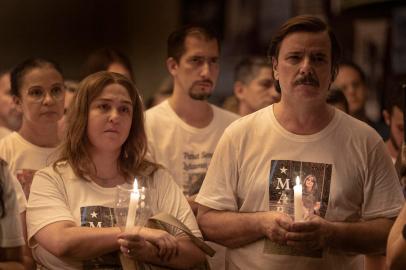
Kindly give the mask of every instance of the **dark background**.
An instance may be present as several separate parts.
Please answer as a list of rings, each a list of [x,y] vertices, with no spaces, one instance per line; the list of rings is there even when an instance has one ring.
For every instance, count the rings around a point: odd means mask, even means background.
[[[28,57],[39,56],[50,58],[60,63],[67,79],[78,79],[81,65],[88,54],[95,49],[106,46],[116,47],[128,55],[133,65],[138,86],[146,97],[150,97],[167,75],[165,64],[166,46],[166,39],[170,32],[182,24],[190,22],[199,22],[209,24],[216,29],[222,39],[222,50],[220,79],[212,101],[218,104],[226,95],[231,94],[233,66],[242,56],[250,54],[266,55],[267,45],[276,29],[289,17],[300,14],[315,14],[328,21],[336,33],[344,50],[345,59],[365,59],[361,64],[367,70],[372,96],[378,103],[382,103],[390,83],[406,74],[406,51],[404,39],[406,39],[406,1],[384,0],[234,0],[155,0],[143,1],[121,0],[111,1],[97,0],[0,0],[0,69],[9,68]],[[386,22],[384,35],[379,35],[384,41],[381,47],[368,43],[365,48],[368,55],[360,57],[355,45],[358,37],[355,25],[361,20]]]

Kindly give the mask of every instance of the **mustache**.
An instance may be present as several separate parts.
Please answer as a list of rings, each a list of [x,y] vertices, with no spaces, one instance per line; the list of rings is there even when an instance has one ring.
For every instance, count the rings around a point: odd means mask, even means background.
[[[194,82],[194,84],[205,83],[210,84],[210,86],[213,86],[213,82],[209,79],[204,79],[206,80],[202,80]]]
[[[317,87],[319,86],[319,82],[318,79],[313,76],[314,75],[309,74],[309,75],[301,77],[295,80],[294,85],[298,85],[302,84],[315,86]]]

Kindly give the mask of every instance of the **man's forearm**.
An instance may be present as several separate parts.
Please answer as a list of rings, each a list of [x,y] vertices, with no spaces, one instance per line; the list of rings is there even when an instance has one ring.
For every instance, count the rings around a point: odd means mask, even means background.
[[[352,223],[348,223],[338,222],[332,223],[333,232],[327,244],[330,248],[350,252],[365,254],[384,254],[388,235],[394,221],[386,218],[380,218],[375,220]]]
[[[261,215],[266,212],[248,213],[238,213],[226,211],[221,211],[211,210],[202,214],[199,211],[198,218],[198,222],[200,227],[206,240],[216,242],[227,247],[234,248],[240,247],[256,241],[264,237],[260,229],[259,220]]]

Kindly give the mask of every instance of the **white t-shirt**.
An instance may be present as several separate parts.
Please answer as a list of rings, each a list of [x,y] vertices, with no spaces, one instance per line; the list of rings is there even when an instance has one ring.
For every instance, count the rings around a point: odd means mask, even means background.
[[[224,130],[230,123],[239,118],[239,116],[212,105],[211,106],[214,116],[210,124],[204,128],[195,128],[185,123],[174,111],[170,106],[168,99],[158,105],[146,111],[146,131],[148,142],[148,151],[149,157],[152,161],[162,165],[167,168],[174,178],[175,182],[181,187],[185,195],[193,195],[198,192],[202,183],[214,150]]]
[[[58,165],[59,174],[51,166],[39,171],[35,174],[27,209],[28,240],[36,260],[49,269],[92,269],[97,265],[103,269],[116,269],[120,267],[117,253],[110,254],[85,262],[71,260],[55,257],[35,241],[34,236],[41,228],[58,221],[73,221],[77,226],[96,227],[114,227],[114,207],[116,198],[117,188],[104,188],[93,182],[77,178],[70,166]],[[147,187],[150,192],[152,215],[162,211],[174,216],[184,223],[196,237],[202,237],[193,214],[186,200],[168,172],[160,168],[149,181]]]
[[[3,126],[0,126],[0,139],[1,139],[12,133],[13,132],[9,129]]]
[[[16,194],[14,190],[11,176],[8,171],[5,163],[1,162],[0,165],[0,181],[2,186],[3,192],[3,198],[5,209],[5,216],[2,218],[0,218],[0,247],[3,248],[23,246],[25,242],[23,236],[18,205],[17,206]]]
[[[55,148],[50,148],[40,147],[33,144],[24,139],[18,132],[14,132],[0,140],[0,157],[7,162],[10,171],[17,179],[19,181],[26,196],[28,198],[30,188],[33,176],[36,171],[45,167],[52,163],[57,158]]]
[[[292,214],[294,180],[298,175],[304,189],[303,180],[311,174],[317,179],[317,187],[313,197],[313,209],[328,221],[352,221],[369,220],[381,217],[393,218],[397,216],[404,202],[403,196],[396,173],[383,141],[372,128],[336,109],[334,117],[327,127],[313,135],[296,135],[284,129],[277,121],[273,112],[273,105],[234,122],[224,133],[216,150],[201,190],[196,199],[198,203],[214,209],[236,212],[253,212],[275,210]],[[226,255],[229,264],[227,269],[319,269],[362,269],[363,257],[351,254],[324,252],[322,258],[302,256],[276,255],[274,248],[271,254],[264,254],[266,240],[260,240],[240,248],[228,249]]]
[[[190,196],[198,193],[205,176],[208,167],[215,148],[223,132],[227,126],[240,116],[212,105],[213,119],[207,127],[203,128],[197,128],[189,125],[180,118],[171,107],[167,99],[158,105],[146,111],[146,120],[145,124],[148,143],[148,156],[152,161],[162,165],[167,168],[183,191],[186,196]],[[219,270],[224,269],[224,257],[225,249],[221,246],[213,243],[209,243],[216,251],[216,256],[208,258],[210,264],[213,269]]]

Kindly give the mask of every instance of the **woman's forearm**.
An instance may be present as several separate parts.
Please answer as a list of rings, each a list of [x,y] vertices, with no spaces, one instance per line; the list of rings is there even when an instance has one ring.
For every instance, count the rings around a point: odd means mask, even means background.
[[[148,252],[144,253],[144,257],[139,257],[138,260],[158,265],[165,266],[177,269],[189,269],[199,264],[204,262],[205,256],[203,252],[194,244],[187,238],[183,238],[178,240],[179,247],[179,251],[177,255],[173,256],[169,261],[165,261],[161,259],[158,255],[158,248],[149,242],[148,243]]]
[[[119,227],[103,228],[95,228],[71,226],[66,226],[66,224],[59,224],[55,223],[50,225],[49,225],[39,231],[35,236],[36,241],[42,246],[54,255],[58,257],[65,257],[77,260],[86,260],[101,256],[101,255],[118,250],[119,246],[117,240],[117,236],[120,232]]]

